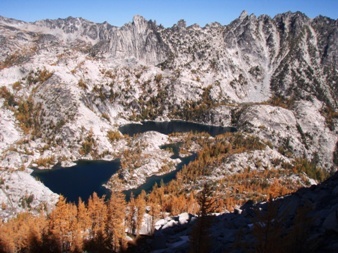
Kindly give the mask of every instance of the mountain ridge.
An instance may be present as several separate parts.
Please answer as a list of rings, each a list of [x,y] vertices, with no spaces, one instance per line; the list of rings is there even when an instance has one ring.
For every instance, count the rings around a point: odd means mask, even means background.
[[[212,180],[248,169],[259,169],[282,168],[286,164],[293,164],[302,157],[328,172],[337,170],[338,116],[338,70],[338,21],[321,16],[311,19],[299,12],[278,14],[273,18],[266,15],[257,16],[244,13],[228,25],[212,23],[202,27],[195,24],[188,27],[183,19],[169,29],[136,15],[132,21],[118,28],[105,22],[99,24],[79,18],[44,20],[31,23],[0,17],[0,104],[1,146],[1,172],[7,175],[12,170],[25,169],[35,164],[46,169],[58,162],[68,165],[79,159],[101,159],[128,158],[128,151],[137,154],[142,161],[134,164],[126,164],[125,181],[130,184],[122,187],[132,188],[143,183],[144,177],[139,176],[132,180],[133,176],[145,170],[151,174],[159,173],[166,161],[160,157],[152,156],[157,166],[145,159],[150,155],[137,145],[148,139],[143,134],[138,141],[122,137],[118,133],[118,127],[123,124],[145,120],[162,120],[178,119],[210,124],[236,127],[243,136],[256,137],[265,145],[262,149],[237,153],[223,159],[206,178]],[[204,147],[194,140],[186,152],[196,152]],[[170,154],[166,153],[165,157],[170,165]],[[1,201],[10,202],[4,194]],[[176,137],[180,141],[187,137]],[[155,148],[153,153],[158,152],[159,148]]]

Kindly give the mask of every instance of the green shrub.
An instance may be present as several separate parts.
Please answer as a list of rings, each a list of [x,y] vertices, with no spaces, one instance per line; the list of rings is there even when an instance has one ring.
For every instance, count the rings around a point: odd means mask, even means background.
[[[324,181],[329,175],[329,173],[323,169],[316,167],[317,166],[313,163],[304,158],[300,158],[295,160],[294,169],[294,171],[299,173],[304,172],[307,176],[320,182]]]

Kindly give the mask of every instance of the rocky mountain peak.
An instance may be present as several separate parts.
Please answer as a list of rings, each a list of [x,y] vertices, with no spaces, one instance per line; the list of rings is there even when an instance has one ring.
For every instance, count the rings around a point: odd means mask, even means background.
[[[26,22],[19,20],[18,20],[11,18],[0,16],[0,22],[2,23],[13,24],[11,25],[20,24],[25,24]]]
[[[146,27],[148,22],[147,21],[144,17],[139,15],[135,15],[133,18],[133,26],[134,24],[136,28],[137,26],[138,31],[143,32],[144,32],[144,28]]]
[[[248,18],[248,14],[246,10],[243,10],[240,15],[239,18],[240,20],[244,20],[247,16]]]
[[[177,22],[177,27],[182,28],[186,28],[186,21],[182,19]]]

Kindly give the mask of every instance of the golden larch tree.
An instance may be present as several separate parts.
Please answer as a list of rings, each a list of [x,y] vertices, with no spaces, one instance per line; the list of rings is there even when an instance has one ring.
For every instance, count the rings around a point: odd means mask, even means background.
[[[88,250],[95,249],[103,249],[107,237],[105,228],[107,223],[107,206],[104,200],[104,195],[102,198],[98,197],[97,193],[94,192],[88,201],[88,213],[91,223],[88,232],[89,233],[88,237],[89,239],[86,246]]]
[[[138,236],[140,233],[141,227],[143,222],[143,218],[146,210],[146,202],[145,198],[146,196],[146,192],[143,190],[142,190],[138,197],[137,196],[135,205],[136,204],[137,211],[136,228],[136,232]]]
[[[115,252],[120,252],[126,244],[125,235],[126,225],[125,227],[126,211],[126,206],[125,195],[120,192],[113,192],[110,199],[108,203],[108,214],[106,227],[107,239],[107,244],[109,249]]]

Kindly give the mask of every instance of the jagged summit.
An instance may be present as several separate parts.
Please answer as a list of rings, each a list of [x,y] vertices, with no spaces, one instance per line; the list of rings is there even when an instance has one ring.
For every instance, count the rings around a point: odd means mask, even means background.
[[[243,10],[240,15],[239,18],[241,20],[245,19],[248,15],[247,11],[245,10]]]
[[[25,26],[24,36],[27,40],[31,40],[31,48],[35,42],[27,31],[45,36],[53,35],[66,43],[62,46],[68,47],[72,43],[83,43],[90,47],[89,52],[121,61],[132,58],[137,61],[155,64],[171,63],[171,67],[192,62],[199,69],[207,69],[207,61],[211,58],[217,61],[216,67],[219,74],[223,75],[221,85],[224,90],[227,84],[233,84],[229,88],[235,96],[231,95],[235,100],[258,101],[265,97],[269,96],[271,86],[276,87],[283,83],[284,89],[273,89],[275,92],[290,96],[295,92],[291,85],[300,78],[297,73],[293,74],[291,79],[286,79],[285,73],[290,74],[290,69],[280,72],[282,65],[289,64],[297,68],[301,65],[303,69],[308,67],[317,71],[316,75],[312,74],[310,79],[315,78],[317,83],[322,83],[323,79],[316,76],[328,77],[329,68],[324,68],[326,73],[322,73],[317,59],[321,59],[321,63],[335,64],[336,54],[337,49],[334,40],[338,35],[334,23],[329,22],[326,37],[322,33],[324,22],[324,18],[319,17],[312,20],[300,12],[289,12],[277,15],[273,19],[264,15],[257,18],[243,11],[238,19],[226,26],[216,25],[208,25],[202,29],[195,25],[187,27],[185,21],[181,20],[171,28],[160,27],[138,15],[134,17],[132,22],[119,28],[111,26],[107,23],[97,24],[81,18],[69,17],[65,19],[49,20],[44,20],[31,23],[21,22],[10,19],[2,18],[1,22],[9,24],[20,24]],[[320,100],[327,99],[332,106],[336,106],[336,96],[330,91],[321,91]],[[253,89],[241,89],[247,85],[261,88]],[[318,93],[324,86],[320,86],[313,92]],[[238,69],[237,73],[231,70],[231,65]],[[297,96],[305,96],[304,92],[298,92]],[[16,33],[5,29],[3,33]],[[330,90],[335,90],[335,85],[331,86]],[[288,63],[293,57],[296,61]],[[11,43],[5,43],[4,49]],[[257,66],[253,66],[253,62],[258,62]],[[304,80],[304,84],[308,83],[308,78]],[[177,40],[180,35],[182,43]],[[8,54],[4,52],[2,59]],[[336,77],[335,72],[329,73]],[[210,55],[204,55],[208,50]],[[244,90],[250,90],[250,95]],[[303,42],[307,45],[304,49]],[[176,26],[180,30],[175,30]],[[39,47],[43,45],[38,43]]]
[[[182,28],[186,28],[186,21],[182,19],[177,22],[177,27]]]
[[[142,23],[146,23],[147,21],[143,16],[139,15],[135,15],[133,18],[133,22],[136,24]]]

